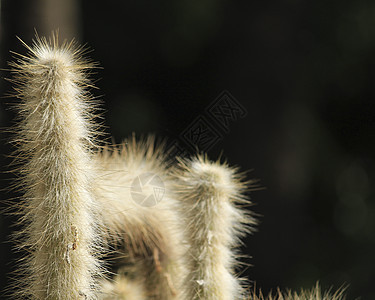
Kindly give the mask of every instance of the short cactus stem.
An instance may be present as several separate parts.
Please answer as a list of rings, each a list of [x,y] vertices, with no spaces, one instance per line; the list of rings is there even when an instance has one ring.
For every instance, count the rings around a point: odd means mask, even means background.
[[[178,181],[176,188],[183,210],[186,215],[187,223],[186,227],[188,239],[190,245],[188,258],[190,263],[190,277],[187,282],[190,295],[189,299],[227,300],[240,299],[243,295],[240,283],[234,272],[236,257],[233,249],[238,243],[238,237],[246,228],[243,223],[251,223],[253,220],[236,207],[236,201],[245,202],[240,193],[244,187],[233,170],[221,164],[209,162],[206,158],[200,157],[196,160],[181,163],[181,168],[177,173]]]

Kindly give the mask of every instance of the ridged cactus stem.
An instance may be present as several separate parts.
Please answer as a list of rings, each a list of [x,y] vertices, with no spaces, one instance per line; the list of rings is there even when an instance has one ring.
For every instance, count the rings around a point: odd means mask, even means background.
[[[90,148],[92,143],[90,106],[84,88],[88,83],[84,71],[92,66],[80,58],[80,50],[73,47],[71,43],[58,46],[58,40],[55,35],[49,40],[37,37],[32,48],[27,46],[30,52],[28,57],[21,56],[17,63],[12,64],[17,95],[21,100],[18,108],[20,117],[17,134],[18,154],[24,161],[21,167],[21,186],[26,190],[21,207],[25,228],[20,235],[25,237],[23,243],[29,252],[26,259],[24,279],[26,283],[19,298],[44,299],[95,299],[95,279],[99,271],[99,264],[96,255],[99,243],[97,232],[98,227],[94,201],[90,191],[94,171],[91,162]]]
[[[202,157],[191,161],[181,163],[181,169],[177,171],[178,183],[176,187],[187,221],[186,230],[190,247],[188,258],[190,262],[189,268],[190,272],[189,278],[186,282],[190,294],[189,299],[224,300],[240,299],[242,292],[241,286],[234,273],[234,266],[236,261],[233,247],[238,244],[238,236],[245,228],[242,223],[252,223],[251,218],[245,216],[235,205],[235,201],[244,201],[241,196],[243,186],[232,169],[218,163],[213,163]]]

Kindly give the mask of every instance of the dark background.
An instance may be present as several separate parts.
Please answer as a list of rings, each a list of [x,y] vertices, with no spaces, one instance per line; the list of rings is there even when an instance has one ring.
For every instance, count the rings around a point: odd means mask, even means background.
[[[312,287],[319,280],[324,289],[349,284],[348,298],[375,299],[373,283],[375,276],[375,160],[375,1],[304,0],[240,1],[219,0],[145,1],[95,1],[53,0],[27,1],[1,1],[0,64],[3,69],[11,58],[10,50],[26,53],[15,35],[30,44],[36,28],[42,36],[59,27],[61,36],[69,39],[75,37],[93,50],[89,55],[102,66],[93,77],[100,89],[92,92],[103,100],[106,131],[118,142],[133,132],[140,134],[153,133],[185,145],[181,135],[197,117],[206,114],[205,110],[223,90],[227,90],[247,111],[247,115],[231,122],[227,133],[211,122],[223,137],[207,151],[212,160],[218,158],[221,152],[231,165],[239,165],[243,171],[250,170],[249,178],[258,178],[265,190],[250,193],[255,206],[251,209],[260,215],[258,232],[246,239],[243,251],[253,257],[245,261],[252,264],[243,274],[265,292],[278,287],[295,289]],[[1,214],[0,283],[6,286],[14,257],[7,239],[14,218]],[[5,173],[11,148],[6,142],[9,136],[3,131],[1,142],[2,186],[6,187],[12,174]],[[14,116],[7,103],[12,99],[1,99],[0,127],[9,127]],[[11,88],[3,78],[10,75],[2,70],[0,86],[2,95]],[[14,193],[2,193],[2,201],[14,197]]]

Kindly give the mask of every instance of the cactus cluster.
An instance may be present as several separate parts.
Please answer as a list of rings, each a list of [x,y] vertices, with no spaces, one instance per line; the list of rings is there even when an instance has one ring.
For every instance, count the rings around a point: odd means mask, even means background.
[[[246,282],[236,275],[237,251],[241,236],[251,231],[256,222],[250,213],[242,207],[249,204],[243,191],[252,187],[253,181],[244,182],[242,175],[225,163],[211,162],[203,154],[191,159],[177,158],[176,164],[170,164],[166,149],[159,145],[151,138],[137,142],[134,136],[120,145],[104,145],[99,140],[100,128],[97,124],[96,102],[87,90],[91,85],[88,76],[95,64],[84,58],[84,50],[72,42],[59,44],[57,35],[53,34],[49,39],[36,36],[32,46],[25,45],[29,52],[27,56],[18,54],[16,60],[10,64],[17,101],[18,121],[14,129],[15,161],[19,178],[17,184],[24,196],[14,204],[22,229],[14,235],[25,256],[19,263],[14,281],[13,297],[17,299],[161,299],[197,300],[272,299],[271,295],[266,297],[250,292]],[[299,295],[279,292],[275,299],[342,299],[342,293],[320,295],[319,286],[310,292],[302,291]],[[144,195],[159,195],[159,199],[148,198]]]

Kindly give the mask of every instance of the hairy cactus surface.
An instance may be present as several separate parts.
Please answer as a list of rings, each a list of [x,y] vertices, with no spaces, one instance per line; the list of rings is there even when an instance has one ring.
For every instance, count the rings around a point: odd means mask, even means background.
[[[21,290],[22,296],[35,299],[95,299],[96,278],[99,274],[100,264],[96,256],[101,243],[99,228],[97,207],[92,192],[92,181],[95,176],[91,158],[92,132],[91,116],[92,106],[85,90],[88,83],[85,73],[87,69],[91,68],[91,64],[81,58],[80,50],[72,45],[66,43],[59,47],[56,35],[49,40],[37,37],[28,57],[19,56],[18,62],[12,63],[16,95],[20,100],[18,107],[20,120],[17,129],[17,135],[14,140],[18,146],[16,156],[23,162],[20,168],[21,179],[20,186],[26,191],[20,208],[23,214],[21,220],[24,225],[24,230],[18,234],[23,237],[22,242],[28,253],[24,265],[26,286]]]
[[[252,230],[256,220],[242,206],[250,204],[243,193],[251,187],[252,181],[244,182],[240,173],[226,164],[210,161],[203,154],[191,159],[177,158],[178,163],[172,165],[168,162],[167,149],[157,146],[153,138],[137,142],[134,137],[119,145],[97,146],[97,137],[100,133],[94,121],[96,104],[86,89],[90,86],[87,74],[94,65],[82,57],[83,50],[72,43],[60,43],[54,33],[50,39],[36,37],[32,47],[25,45],[29,52],[27,56],[17,54],[17,60],[11,63],[15,95],[17,99],[18,123],[14,130],[15,160],[19,177],[18,186],[23,192],[23,197],[13,205],[20,216],[21,230],[15,234],[17,246],[24,250],[25,256],[18,264],[12,297],[18,299],[65,299],[188,300],[283,299],[335,300],[344,299],[343,292],[321,293],[319,286],[310,291],[303,290],[299,293],[279,292],[274,296],[253,292],[236,273],[238,252],[241,237]]]
[[[189,299],[206,299],[210,300],[219,299],[242,299],[244,294],[241,288],[240,282],[234,273],[235,257],[233,247],[239,244],[238,237],[246,231],[245,224],[253,224],[254,220],[240,209],[236,207],[236,203],[247,202],[241,193],[245,187],[234,170],[226,166],[211,162],[202,156],[191,161],[181,162],[176,174],[178,180],[175,188],[181,201],[181,205],[186,215],[186,230],[189,247],[189,277],[186,283],[189,287]]]

